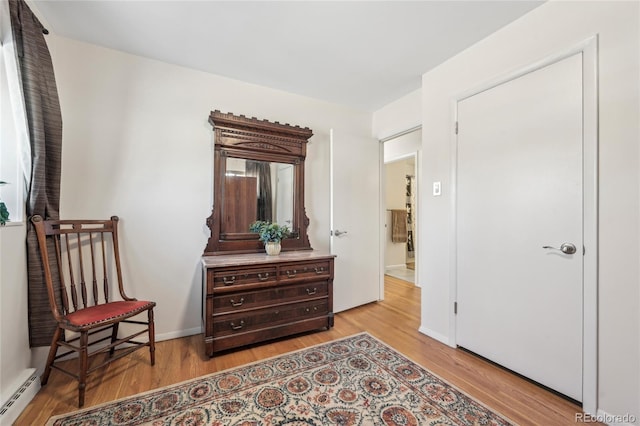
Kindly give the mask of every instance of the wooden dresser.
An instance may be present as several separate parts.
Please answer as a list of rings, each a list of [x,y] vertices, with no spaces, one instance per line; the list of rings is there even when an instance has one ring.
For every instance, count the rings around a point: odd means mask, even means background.
[[[203,277],[203,322],[205,349],[207,355],[213,356],[216,352],[316,329],[328,329],[333,326],[333,295],[334,255],[309,250],[284,252],[276,256],[269,256],[264,253],[228,254],[202,257]]]

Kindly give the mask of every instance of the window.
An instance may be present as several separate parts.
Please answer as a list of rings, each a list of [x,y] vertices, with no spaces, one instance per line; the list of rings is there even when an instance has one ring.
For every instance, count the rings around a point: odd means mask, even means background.
[[[24,176],[21,158],[21,143],[20,138],[24,136],[24,132],[17,131],[16,124],[16,117],[12,104],[11,91],[19,95],[20,91],[15,88],[9,86],[9,81],[13,80],[17,84],[17,74],[10,67],[17,67],[11,56],[15,52],[10,48],[8,43],[1,43],[0,48],[0,180],[8,183],[0,186],[0,200],[4,202],[9,212],[9,223],[24,223],[25,198],[24,193]],[[12,80],[10,73],[15,75]],[[19,115],[24,117],[24,113]]]

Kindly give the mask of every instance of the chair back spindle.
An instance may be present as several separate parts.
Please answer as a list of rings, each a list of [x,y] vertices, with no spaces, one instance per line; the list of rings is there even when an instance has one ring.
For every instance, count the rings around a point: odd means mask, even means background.
[[[81,293],[83,308],[87,308],[87,292],[85,279],[84,274],[84,260],[82,256],[83,251],[84,250],[80,249],[77,251],[79,259],[78,264],[79,264],[80,282]],[[82,247],[82,241],[79,233],[76,233],[77,243],[77,247]]]
[[[106,253],[105,246],[104,233],[101,233],[102,260],[103,270],[103,291],[105,302],[109,302],[109,282],[108,278],[107,269]],[[113,244],[115,250],[117,250],[118,245],[114,240]],[[112,234],[114,238],[115,240],[115,236],[116,235]],[[119,267],[119,264],[116,265]]]
[[[66,287],[66,283],[61,273],[59,272],[63,270],[62,251],[61,245],[62,243],[59,235],[54,235],[48,242],[46,240],[47,246],[53,245],[56,263],[55,264],[55,270],[58,271],[59,280],[57,289],[52,286],[49,288],[53,288],[54,292],[57,290],[57,294],[59,294],[61,299],[62,305],[60,308],[62,315],[66,315],[69,311],[68,293]],[[45,264],[45,269],[52,266]],[[47,277],[53,274],[46,274]],[[50,297],[50,303],[51,301],[51,295]]]
[[[94,305],[98,305],[98,300],[96,297],[98,292],[97,283],[97,276],[95,270],[95,253],[93,243],[94,245],[93,238],[93,233],[89,233],[89,243],[90,251],[92,262],[92,289],[93,301]]]
[[[77,302],[77,288],[75,283],[74,272],[72,262],[72,252],[70,248],[69,242],[69,238],[68,234],[64,234],[65,249],[62,251],[66,254],[68,265],[68,276],[70,284],[70,289],[73,306],[73,310],[70,312],[77,311],[78,307]],[[60,274],[61,272],[60,281],[64,283],[64,277],[65,269],[61,269]]]

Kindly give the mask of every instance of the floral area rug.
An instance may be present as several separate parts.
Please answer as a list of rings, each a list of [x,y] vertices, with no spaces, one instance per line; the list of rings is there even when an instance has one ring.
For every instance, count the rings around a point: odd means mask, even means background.
[[[47,425],[155,425],[236,425],[240,426],[275,425],[301,426],[318,425],[512,425],[509,421],[485,407],[367,333],[356,335],[210,375],[160,389],[50,419]]]

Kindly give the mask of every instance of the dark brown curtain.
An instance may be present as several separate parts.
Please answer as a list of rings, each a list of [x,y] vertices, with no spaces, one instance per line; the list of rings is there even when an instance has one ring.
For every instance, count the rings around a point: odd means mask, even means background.
[[[19,71],[24,96],[29,132],[31,152],[31,175],[27,185],[27,198],[26,209],[28,218],[36,214],[49,218],[57,219],[59,214],[61,165],[62,121],[59,101],[51,57],[44,36],[45,29],[23,0],[9,0],[12,30],[18,56]],[[28,220],[27,227],[27,244],[29,315],[29,337],[31,346],[49,346],[56,325],[51,313],[44,278],[43,270],[34,229]]]
[[[258,177],[257,208],[257,216],[258,220],[267,221],[271,222],[273,214],[272,209],[272,196],[271,173],[271,165],[269,162],[255,161],[246,161],[246,176]]]

